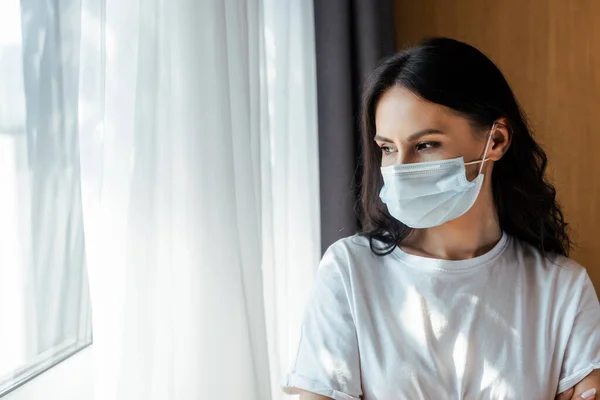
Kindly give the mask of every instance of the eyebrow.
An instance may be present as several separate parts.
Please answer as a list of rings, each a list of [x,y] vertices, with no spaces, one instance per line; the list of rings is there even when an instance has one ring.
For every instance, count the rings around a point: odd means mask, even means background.
[[[445,133],[441,131],[436,129],[425,129],[414,133],[410,135],[407,139],[408,142],[412,142],[417,140],[426,135],[431,134],[441,134]],[[389,143],[393,143],[393,140],[390,139],[379,135],[376,135],[374,138],[375,141],[379,141]]]

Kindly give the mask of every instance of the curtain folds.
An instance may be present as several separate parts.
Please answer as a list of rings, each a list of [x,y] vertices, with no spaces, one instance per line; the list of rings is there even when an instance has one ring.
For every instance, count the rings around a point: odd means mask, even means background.
[[[299,339],[304,308],[320,257],[320,233],[316,80],[314,22],[312,2],[301,0],[282,1],[276,0],[263,0],[268,110],[269,134],[260,136],[265,140],[264,145],[270,149],[270,158],[262,158],[266,163],[263,170],[268,178],[264,180],[263,195],[264,256],[263,267],[265,299],[270,356],[272,392],[272,399],[284,398],[280,386],[281,377],[287,372],[295,355]]]
[[[299,319],[319,257],[318,178],[317,168],[316,91],[312,29],[312,8],[297,0],[284,5],[277,1],[107,0],[98,22],[103,26],[105,115],[103,125],[83,140],[89,159],[84,165],[84,197],[94,323],[97,399],[266,399],[280,396],[278,387],[281,371],[287,368],[300,327]]]

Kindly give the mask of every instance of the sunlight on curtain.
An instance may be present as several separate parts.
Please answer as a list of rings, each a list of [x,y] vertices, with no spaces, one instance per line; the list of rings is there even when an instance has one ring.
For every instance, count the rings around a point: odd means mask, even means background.
[[[263,0],[264,26],[268,96],[269,134],[262,137],[269,140],[270,160],[264,186],[266,192],[263,197],[263,211],[265,232],[263,269],[265,293],[265,301],[269,341],[272,393],[272,399],[285,398],[280,388],[281,379],[289,369],[295,354],[299,340],[304,307],[314,279],[320,256],[320,230],[316,82],[316,70],[313,7],[311,1],[295,0],[289,1]]]
[[[319,258],[318,172],[312,7],[298,0],[282,7],[282,3],[253,0],[222,1],[106,0],[104,12],[88,12],[89,25],[103,36],[104,58],[90,62],[104,67],[106,79],[98,83],[105,92],[104,125],[88,129],[81,141],[85,209],[94,324],[97,398],[174,400],[204,398],[227,399],[258,399],[280,398],[279,381],[290,361],[298,336],[303,307]]]

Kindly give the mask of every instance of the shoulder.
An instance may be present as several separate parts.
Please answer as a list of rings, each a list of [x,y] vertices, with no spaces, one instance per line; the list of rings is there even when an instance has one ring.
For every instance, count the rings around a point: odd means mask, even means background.
[[[543,253],[538,249],[530,244],[515,238],[511,238],[511,246],[513,254],[526,270],[528,274],[534,274],[537,279],[545,281],[555,281],[556,283],[574,285],[583,284],[586,279],[589,279],[585,268],[574,260],[561,254],[553,253]]]
[[[337,241],[330,246],[324,254],[321,264],[325,264],[334,263],[345,269],[352,268],[359,266],[370,265],[382,261],[384,257],[374,254],[371,249],[370,242],[368,237],[360,234],[355,235],[343,238]]]
[[[340,275],[345,280],[355,280],[359,277],[365,275],[368,271],[372,271],[373,267],[379,264],[384,263],[387,258],[386,256],[379,256],[373,253],[370,246],[369,238],[363,235],[355,234],[355,235],[343,238],[332,244],[323,255],[319,268],[319,274],[331,275],[332,274]]]
[[[338,240],[329,247],[324,255],[333,256],[364,257],[372,254],[368,237],[360,234],[356,234]]]

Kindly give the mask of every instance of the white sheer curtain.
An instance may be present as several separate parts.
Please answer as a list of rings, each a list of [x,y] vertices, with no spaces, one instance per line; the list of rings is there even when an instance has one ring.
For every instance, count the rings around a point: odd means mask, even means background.
[[[269,136],[271,147],[271,162],[267,169],[269,176],[264,182],[268,192],[263,198],[263,214],[265,219],[266,234],[264,238],[265,257],[264,262],[265,295],[269,338],[272,392],[273,399],[284,398],[279,386],[282,375],[288,371],[297,349],[304,306],[314,277],[320,256],[320,233],[317,120],[314,21],[312,1],[300,0],[283,1],[275,0],[263,0],[268,86],[269,122]]]
[[[84,206],[93,310],[97,398],[130,400],[231,399],[266,399],[280,397],[278,386],[282,371],[287,368],[298,337],[302,309],[319,256],[318,180],[312,3],[308,1],[284,1],[106,0],[105,8],[89,13],[98,24],[105,56],[96,64],[104,66],[105,124],[82,139]]]

